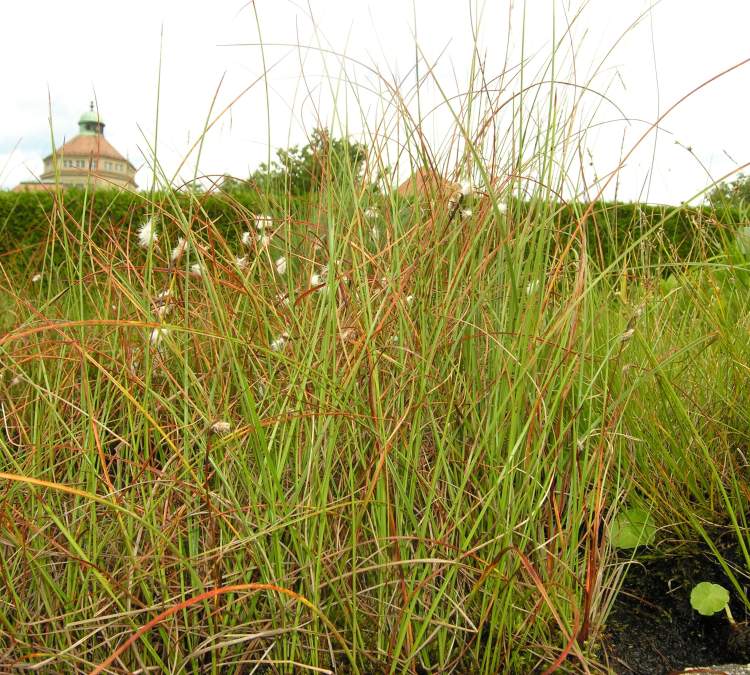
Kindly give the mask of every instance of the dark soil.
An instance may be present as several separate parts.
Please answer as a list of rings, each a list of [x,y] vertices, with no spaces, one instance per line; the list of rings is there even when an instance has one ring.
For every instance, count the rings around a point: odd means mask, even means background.
[[[608,622],[605,637],[606,660],[614,672],[622,674],[654,675],[674,673],[688,667],[750,662],[750,628],[742,625],[750,616],[723,570],[707,547],[695,546],[690,550],[661,557],[653,553],[641,556],[630,564],[623,586],[616,600]],[[691,608],[689,597],[692,588],[702,580],[721,584],[730,591],[731,611],[739,627],[734,630],[723,612],[710,617],[703,617]],[[732,539],[727,538],[726,543],[719,542],[719,548],[746,592],[750,591],[750,578],[740,551]]]

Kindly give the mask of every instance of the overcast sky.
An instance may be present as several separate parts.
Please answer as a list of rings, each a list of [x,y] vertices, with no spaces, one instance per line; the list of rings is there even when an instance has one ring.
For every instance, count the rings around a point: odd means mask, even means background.
[[[301,142],[318,121],[331,124],[334,109],[354,137],[392,115],[388,87],[397,83],[406,97],[415,85],[415,54],[420,54],[422,76],[432,66],[434,75],[423,86],[419,102],[429,140],[440,149],[452,117],[441,99],[466,91],[475,38],[486,61],[486,76],[500,86],[499,101],[510,100],[520,87],[517,68],[522,54],[531,59],[524,74],[526,85],[535,78],[568,24],[575,18],[569,39],[559,48],[556,67],[559,79],[591,86],[592,93],[584,99],[575,131],[588,127],[583,144],[589,181],[607,175],[661,113],[696,86],[750,56],[750,3],[746,0],[663,0],[651,9],[643,0],[591,0],[582,7],[580,0],[465,0],[313,0],[297,2],[282,0],[226,0],[131,0],[125,4],[88,0],[29,0],[0,4],[0,186],[9,187],[38,175],[51,143],[50,114],[56,145],[77,133],[77,119],[95,95],[111,143],[140,168],[136,181],[144,188],[151,182],[147,159],[154,144],[159,91],[157,157],[167,173],[174,176],[204,127],[215,94],[214,115],[240,96],[206,136],[198,169],[200,173],[247,176],[274,149]],[[743,66],[703,88],[664,119],[658,135],[652,132],[629,159],[617,182],[619,198],[675,203],[692,197],[712,181],[750,161],[750,65]],[[189,178],[196,167],[197,149],[180,170],[177,180]],[[573,104],[572,87],[558,92],[561,104]],[[416,114],[417,99],[410,97],[407,105]],[[614,180],[606,195],[614,195]]]

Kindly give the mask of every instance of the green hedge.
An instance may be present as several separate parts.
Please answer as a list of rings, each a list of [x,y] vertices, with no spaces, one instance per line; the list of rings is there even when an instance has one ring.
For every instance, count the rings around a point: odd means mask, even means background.
[[[680,207],[612,202],[596,202],[586,220],[586,235],[589,257],[603,268],[624,257],[632,264],[655,264],[669,262],[693,262],[706,260],[720,253],[728,240],[733,239],[736,228],[748,224],[744,210],[731,207]],[[569,236],[575,231],[580,237],[577,227],[590,204],[573,203],[558,208],[556,220],[561,232]]]
[[[14,256],[22,260],[38,251],[51,229],[65,226],[76,229],[82,224],[94,239],[120,235],[122,231],[136,227],[156,210],[161,227],[177,226],[177,211],[182,219],[190,212],[192,229],[202,229],[209,223],[225,236],[248,228],[253,212],[290,213],[293,217],[308,218],[306,205],[309,200],[303,196],[286,203],[270,204],[257,190],[237,190],[230,194],[218,193],[192,195],[181,193],[132,194],[120,191],[97,191],[90,193],[73,189],[58,193],[44,192],[13,193],[0,191],[0,262]],[[608,265],[637,241],[630,259],[642,262],[703,260],[719,252],[726,237],[731,237],[735,227],[748,224],[743,211],[729,207],[681,208],[624,203],[597,202],[585,225],[590,257],[601,265]],[[532,201],[512,205],[511,216],[516,219],[541,217],[547,220],[551,217],[563,237],[574,233],[588,205],[583,203],[553,204]]]
[[[260,211],[262,204],[258,194],[248,190],[229,196],[224,194],[194,195],[176,193],[166,194],[155,193],[149,196],[118,191],[96,191],[88,193],[82,190],[72,189],[59,192],[0,192],[0,254],[16,251],[44,242],[51,227],[66,224],[77,227],[82,223],[88,232],[104,234],[139,224],[155,211],[162,223],[177,222],[176,213],[187,214],[192,210],[194,221],[201,223],[210,221],[221,228],[247,225],[252,213]]]

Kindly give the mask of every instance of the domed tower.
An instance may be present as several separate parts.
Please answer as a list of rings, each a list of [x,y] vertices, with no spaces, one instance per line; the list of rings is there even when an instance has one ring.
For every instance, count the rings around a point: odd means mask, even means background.
[[[79,135],[103,135],[104,126],[105,126],[98,113],[94,111],[94,107],[93,102],[90,103],[90,109],[82,114],[79,120]]]
[[[108,142],[104,136],[104,123],[92,101],[89,109],[82,114],[79,120],[79,133],[73,138],[44,159],[44,171],[40,177],[42,185],[59,184],[65,187],[77,186],[81,187],[138,189],[134,180],[136,168]]]

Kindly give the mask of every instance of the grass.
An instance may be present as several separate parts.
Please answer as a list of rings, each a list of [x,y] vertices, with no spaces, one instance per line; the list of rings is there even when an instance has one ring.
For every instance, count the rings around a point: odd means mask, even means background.
[[[370,128],[369,178],[393,161],[386,138],[405,137],[401,156],[447,166],[478,184],[479,193],[463,199],[473,214],[463,215],[446,199],[371,193],[348,165],[325,161],[327,179],[302,207],[281,193],[267,194],[270,243],[239,241],[242,230],[254,231],[252,216],[237,208],[237,235],[223,237],[195,204],[172,221],[162,215],[170,191],[151,198],[158,240],[143,248],[134,229],[121,232],[60,209],[52,220],[47,247],[38,256],[39,282],[21,272],[3,278],[0,320],[0,519],[0,664],[49,672],[468,672],[606,671],[599,638],[624,569],[608,539],[609,525],[624,505],[644,507],[659,525],[661,541],[713,540],[716,526],[732,531],[747,552],[748,266],[729,242],[722,257],[678,267],[651,237],[638,240],[608,269],[599,269],[583,232],[558,229],[559,195],[569,191],[579,135],[569,134],[579,109],[540,87],[519,100],[504,130],[495,116],[508,97],[482,81],[481,62],[476,61],[470,91],[459,106],[446,102],[455,122],[449,146],[432,151],[398,91],[392,100],[399,113]],[[745,572],[728,567],[744,602]],[[553,57],[535,81],[555,78]],[[179,236],[187,240],[185,253],[169,259]],[[572,201],[583,220],[587,205]]]

